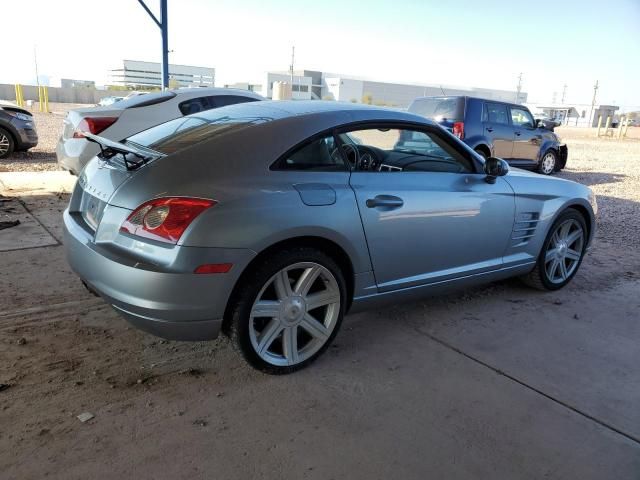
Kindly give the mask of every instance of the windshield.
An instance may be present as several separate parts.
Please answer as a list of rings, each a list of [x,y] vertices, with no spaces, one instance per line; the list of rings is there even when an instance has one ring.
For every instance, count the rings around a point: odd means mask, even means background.
[[[408,111],[437,121],[449,121],[454,122],[463,120],[464,110],[464,99],[461,97],[430,97],[416,99],[410,106]]]
[[[264,117],[250,117],[227,115],[221,115],[214,110],[172,120],[136,134],[128,138],[125,142],[149,148],[160,153],[171,154],[193,145],[220,135],[241,129],[270,120]]]

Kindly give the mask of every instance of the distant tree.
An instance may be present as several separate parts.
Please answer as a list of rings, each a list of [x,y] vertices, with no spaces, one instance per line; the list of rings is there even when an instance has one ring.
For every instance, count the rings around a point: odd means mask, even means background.
[[[365,93],[362,97],[362,103],[370,105],[373,103],[373,95],[370,93]]]
[[[180,87],[179,81],[174,78],[170,78],[169,81],[169,88],[172,89],[176,89]]]

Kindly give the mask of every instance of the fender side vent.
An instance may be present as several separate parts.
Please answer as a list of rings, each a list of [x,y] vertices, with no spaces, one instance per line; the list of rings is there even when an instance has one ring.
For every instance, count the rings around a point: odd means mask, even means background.
[[[512,247],[518,247],[526,245],[530,239],[534,236],[539,220],[539,212],[522,212],[517,215],[512,234]]]

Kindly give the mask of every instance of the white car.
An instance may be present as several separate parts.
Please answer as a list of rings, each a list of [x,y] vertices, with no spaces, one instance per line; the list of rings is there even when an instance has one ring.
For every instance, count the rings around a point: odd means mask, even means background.
[[[224,88],[187,88],[134,96],[108,106],[83,108],[70,111],[64,121],[63,131],[56,148],[57,161],[60,166],[77,176],[86,163],[99,152],[99,146],[85,139],[82,132],[89,132],[111,140],[118,141],[146,129],[179,117],[232,104],[263,100],[261,96],[250,91]]]

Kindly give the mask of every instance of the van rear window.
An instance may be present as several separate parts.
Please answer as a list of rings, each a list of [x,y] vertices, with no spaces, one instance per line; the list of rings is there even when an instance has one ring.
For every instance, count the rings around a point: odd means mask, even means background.
[[[417,99],[409,106],[408,111],[437,121],[462,121],[464,114],[464,98],[460,97],[434,97],[430,98],[421,98]]]

